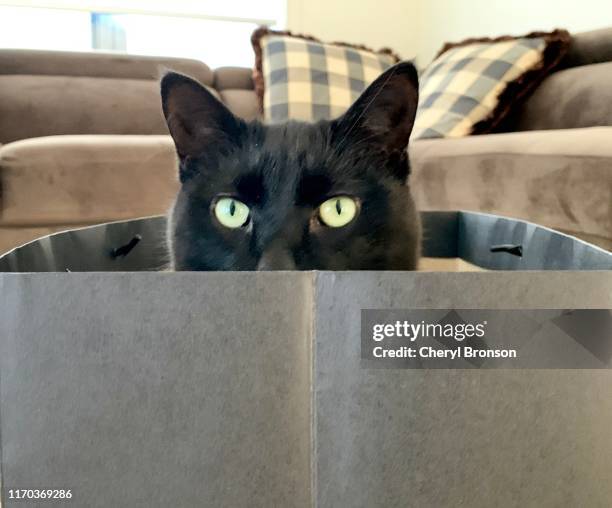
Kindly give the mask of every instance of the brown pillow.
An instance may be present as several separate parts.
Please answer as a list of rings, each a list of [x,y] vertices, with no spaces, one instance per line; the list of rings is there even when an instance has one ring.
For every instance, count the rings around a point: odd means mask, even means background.
[[[413,138],[457,137],[473,134],[484,134],[496,131],[505,119],[511,116],[525,99],[559,64],[568,51],[571,38],[566,30],[557,29],[551,32],[533,32],[520,37],[504,36],[493,38],[472,38],[456,43],[446,43],[421,77],[420,101]]]

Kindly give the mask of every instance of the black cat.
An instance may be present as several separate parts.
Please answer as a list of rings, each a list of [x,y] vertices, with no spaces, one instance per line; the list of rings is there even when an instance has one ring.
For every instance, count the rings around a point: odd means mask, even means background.
[[[341,118],[312,124],[297,122],[274,125],[243,121],[235,116],[198,82],[179,74],[169,73],[162,80],[161,91],[164,114],[179,157],[180,190],[170,217],[168,236],[172,268],[178,270],[410,270],[416,268],[420,243],[420,225],[408,185],[409,163],[406,150],[419,98],[417,72],[411,63],[399,63],[377,78]]]

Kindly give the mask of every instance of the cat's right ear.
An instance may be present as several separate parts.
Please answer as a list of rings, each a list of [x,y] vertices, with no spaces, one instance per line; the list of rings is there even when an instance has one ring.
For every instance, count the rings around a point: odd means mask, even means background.
[[[244,123],[234,115],[200,83],[186,76],[169,71],[163,78],[161,82],[161,95],[163,112],[171,135],[174,141],[178,155],[182,162],[185,158],[200,156],[210,149],[221,150],[238,142]]]
[[[386,70],[371,84],[367,88],[344,115],[334,122],[337,139],[349,139],[354,143],[364,140],[389,152],[406,150],[413,127],[418,103],[418,72],[411,62],[401,62]]]

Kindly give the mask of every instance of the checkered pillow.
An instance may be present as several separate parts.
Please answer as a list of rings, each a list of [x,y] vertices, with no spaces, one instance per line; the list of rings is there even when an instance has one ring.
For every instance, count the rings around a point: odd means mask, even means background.
[[[422,75],[421,80],[419,106],[412,139],[425,138],[456,137],[491,132],[511,111],[559,62],[569,46],[569,34],[565,31],[557,30],[551,33],[534,33],[520,38],[504,37],[493,40],[489,39],[471,40],[455,45],[447,45]]]
[[[253,35],[253,43],[257,57],[255,74],[256,88],[260,94],[265,122],[274,123],[289,120],[315,121],[334,118],[343,114],[373,80],[400,59],[388,51],[374,52],[362,47],[353,47],[342,44],[325,44],[311,38],[288,35],[286,32],[273,32],[266,29],[260,29]]]

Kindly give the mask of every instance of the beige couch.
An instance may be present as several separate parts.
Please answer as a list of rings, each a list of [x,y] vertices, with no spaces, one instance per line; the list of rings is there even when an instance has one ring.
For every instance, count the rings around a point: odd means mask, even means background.
[[[200,61],[117,55],[1,50],[0,63],[0,252],[47,233],[73,227],[163,213],[168,209],[177,186],[173,147],[161,115],[158,93],[158,78],[166,68],[192,75],[215,92],[235,113],[247,119],[257,118],[258,111],[250,69],[224,68],[213,71]],[[612,29],[577,35],[563,69],[552,75],[542,84],[508,127],[512,132],[451,140],[423,140],[413,142],[410,147],[413,164],[412,187],[421,209],[467,209],[519,217],[575,234],[612,249],[612,46]]]

